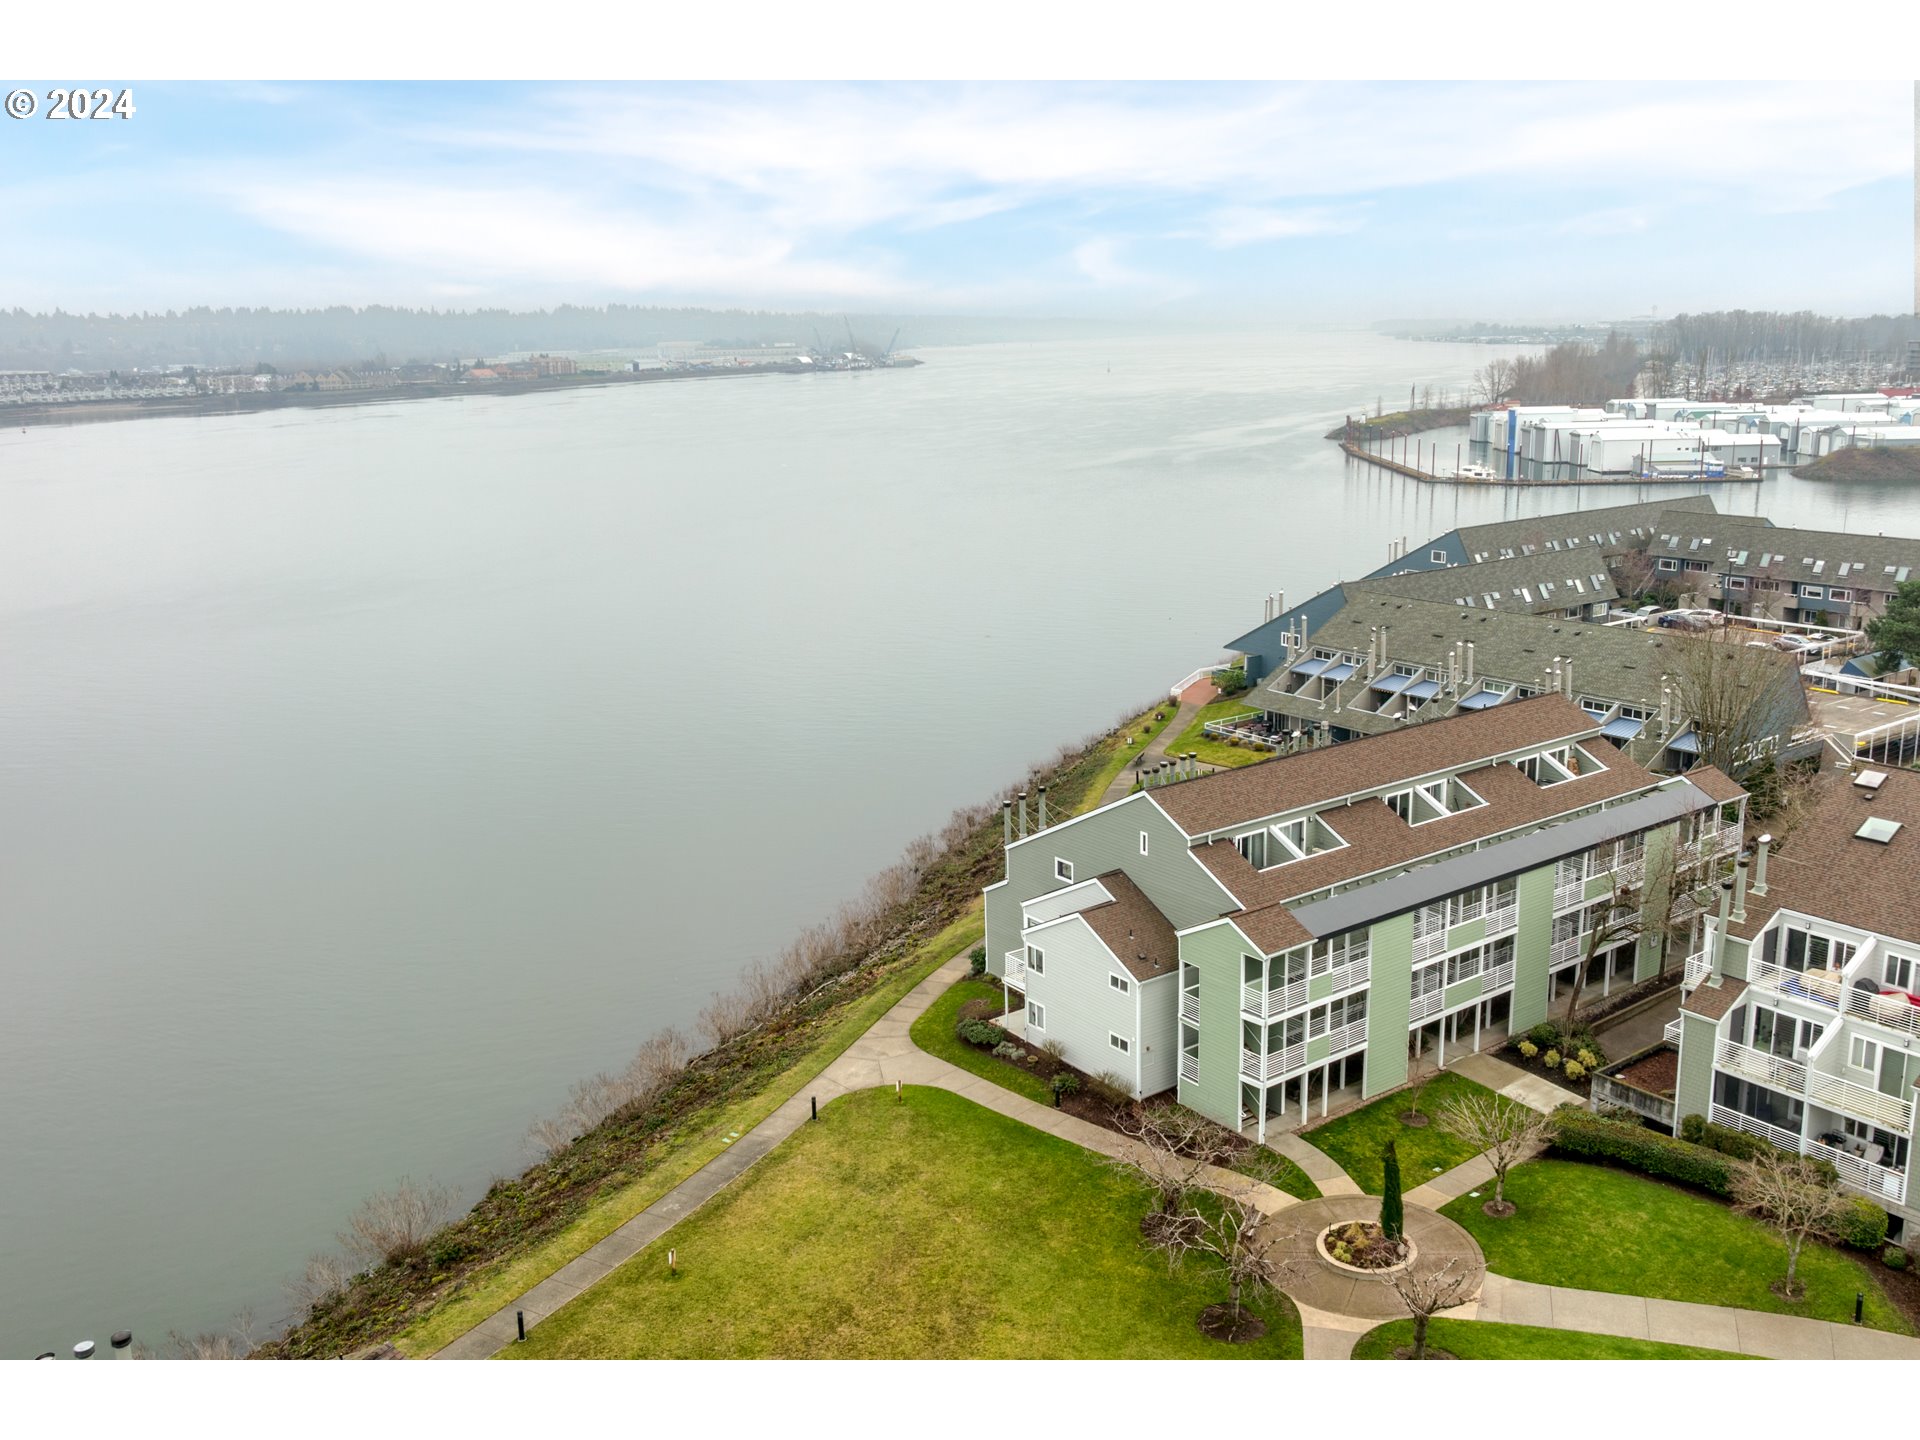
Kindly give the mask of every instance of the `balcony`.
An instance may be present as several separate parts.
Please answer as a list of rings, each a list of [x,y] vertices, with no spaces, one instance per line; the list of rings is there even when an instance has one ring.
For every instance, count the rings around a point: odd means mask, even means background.
[[[1804,1063],[1729,1040],[1722,1039],[1717,1052],[1716,1063],[1719,1069],[1791,1095],[1800,1096],[1807,1094],[1808,1070]]]
[[[1582,957],[1584,941],[1583,935],[1576,934],[1551,941],[1549,952],[1549,970],[1555,970],[1574,963]]]
[[[1197,1026],[1199,1022],[1199,992],[1195,990],[1184,990],[1181,995],[1180,1017],[1183,1022]]]
[[[1515,972],[1515,961],[1509,960],[1483,971],[1484,977],[1482,998],[1487,997],[1512,984]]]
[[[1196,1052],[1183,1052],[1180,1057],[1180,1080],[1190,1083],[1197,1083],[1199,1079],[1199,1058]]]
[[[1805,1154],[1832,1163],[1843,1183],[1882,1203],[1903,1203],[1905,1196],[1905,1175],[1899,1170],[1869,1161],[1848,1151],[1810,1137],[1804,1144]]]
[[[1338,995],[1370,981],[1370,956],[1362,956],[1327,972],[1267,989],[1258,984],[1243,984],[1243,1014],[1255,1019],[1270,1019],[1308,1004],[1310,1000],[1322,1000]]]
[[[1272,1051],[1265,1054],[1243,1048],[1241,1070],[1243,1078],[1261,1082],[1278,1080],[1305,1063],[1306,1043],[1302,1042],[1277,1051]]]
[[[1684,967],[1683,984],[1689,990],[1709,975],[1712,969],[1711,957],[1706,949],[1687,956]]]
[[[1749,961],[1749,984],[1786,997],[1846,1014],[1851,1018],[1878,1024],[1906,1036],[1920,1036],[1920,1005],[1905,992],[1890,988],[1883,994],[1877,982],[1869,989],[1851,982],[1863,975],[1868,967],[1863,963],[1868,957],[1857,954],[1844,970],[1818,969],[1800,971],[1758,960]]]
[[[1780,1148],[1796,1154],[1802,1152],[1802,1138],[1798,1133],[1745,1114],[1718,1103],[1712,1103],[1710,1107],[1709,1119],[1715,1124],[1735,1129],[1764,1140]]]
[[[1678,1046],[1681,1042],[1682,1022],[1678,1017],[1667,1023],[1663,1030],[1663,1038],[1666,1042]]]
[[[1517,928],[1518,905],[1517,901],[1497,909],[1489,910],[1486,915],[1486,934],[1488,938],[1493,938]]]
[[[1904,1135],[1911,1135],[1913,1127],[1913,1102],[1819,1070],[1812,1070],[1806,1076],[1805,1093],[1810,1100],[1824,1107]]]
[[[1441,1012],[1444,1007],[1444,987],[1437,987],[1425,993],[1411,997],[1409,1008],[1409,1023],[1419,1022]]]
[[[1006,952],[1003,958],[1004,968],[1004,978],[1007,984],[1024,990],[1027,970],[1027,962],[1025,949]]]

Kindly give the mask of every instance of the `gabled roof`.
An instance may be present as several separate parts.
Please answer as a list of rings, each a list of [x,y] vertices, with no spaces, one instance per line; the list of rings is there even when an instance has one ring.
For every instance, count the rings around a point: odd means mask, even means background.
[[[1508,703],[1486,711],[1406,726],[1389,734],[1297,754],[1155,789],[1152,798],[1190,835],[1199,836],[1265,817],[1336,801],[1401,779],[1412,780],[1532,746],[1598,734],[1598,721],[1563,697],[1550,695]],[[1432,608],[1454,613],[1451,606]]]
[[[1517,555],[1523,546],[1532,545],[1537,552],[1555,546],[1580,550],[1596,544],[1591,536],[1601,534],[1600,546],[1608,552],[1631,547],[1645,537],[1663,511],[1678,510],[1711,513],[1716,509],[1710,496],[1701,495],[1586,510],[1577,510],[1462,527],[1457,532],[1470,557],[1481,552],[1495,559],[1503,548],[1512,548]],[[1617,531],[1622,539],[1616,543],[1607,538]],[[1642,536],[1631,535],[1636,526],[1644,532]]]
[[[1920,539],[1775,526],[1760,516],[1704,516],[1672,511],[1662,516],[1649,555],[1706,562],[1713,572],[1893,592],[1903,570],[1908,580],[1920,580]]]
[[[1602,601],[1610,603],[1620,597],[1602,554],[1589,549],[1544,551],[1532,555],[1436,569],[1409,571],[1400,574],[1346,582],[1347,590],[1368,590],[1414,600],[1483,607],[1488,593],[1497,596],[1492,608],[1520,613],[1559,613],[1572,607]],[[1529,599],[1517,593],[1523,587],[1531,594]]]
[[[1113,870],[1096,877],[1112,896],[1112,900],[1078,912],[1134,978],[1146,981],[1171,972],[1178,966],[1178,943],[1173,926],[1153,903],[1122,870]]]

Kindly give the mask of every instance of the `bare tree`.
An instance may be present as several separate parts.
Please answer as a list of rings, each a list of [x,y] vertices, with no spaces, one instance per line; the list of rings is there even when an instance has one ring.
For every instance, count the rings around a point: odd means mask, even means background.
[[[430,1236],[451,1218],[457,1202],[452,1188],[431,1180],[421,1184],[406,1176],[393,1190],[369,1196],[348,1220],[348,1228],[337,1237],[349,1255],[365,1269],[417,1254]]]
[[[247,1358],[258,1345],[252,1311],[243,1311],[230,1330],[223,1332],[201,1332],[190,1336],[178,1331],[171,1330],[166,1334],[172,1357],[185,1360],[239,1360]]]
[[[1156,1196],[1157,1213],[1167,1218],[1181,1214],[1194,1194],[1211,1189],[1213,1173],[1231,1167],[1244,1143],[1230,1131],[1187,1107],[1171,1103],[1137,1107],[1117,1120],[1118,1127],[1133,1143],[1107,1163],[1144,1183]]]
[[[312,1309],[342,1292],[351,1278],[351,1267],[341,1256],[331,1254],[317,1253],[309,1257],[300,1275],[288,1283],[287,1290],[299,1317],[304,1318]]]
[[[1228,1290],[1223,1338],[1237,1341],[1255,1338],[1265,1328],[1245,1308],[1246,1299],[1278,1292],[1285,1266],[1275,1253],[1283,1248],[1283,1238],[1275,1227],[1264,1225],[1261,1213],[1243,1194],[1188,1199],[1179,1216],[1182,1223],[1162,1227],[1150,1241],[1167,1256],[1170,1268],[1178,1269],[1186,1260],[1197,1255],[1220,1265]]]
[[[1787,1248],[1787,1272],[1778,1289],[1785,1299],[1797,1299],[1804,1291],[1797,1278],[1797,1262],[1808,1238],[1831,1232],[1838,1218],[1844,1197],[1804,1158],[1784,1151],[1764,1150],[1743,1165],[1733,1178],[1732,1194],[1736,1207],[1763,1220],[1778,1232]]]
[[[1437,1117],[1441,1126],[1485,1155],[1494,1170],[1496,1190],[1494,1200],[1484,1207],[1489,1215],[1508,1216],[1517,1208],[1504,1200],[1504,1182],[1509,1169],[1544,1143],[1552,1130],[1549,1116],[1489,1092],[1485,1095],[1459,1094],[1442,1103]]]
[[[1701,889],[1712,884],[1722,856],[1711,835],[1687,840],[1677,830],[1656,861],[1652,841],[1644,841],[1636,853],[1614,867],[1612,890],[1581,917],[1589,925],[1567,1005],[1566,1025],[1572,1027],[1593,961],[1621,945],[1651,942],[1658,946],[1660,974],[1665,972],[1668,954],[1676,942],[1687,940],[1702,909]]]
[[[1415,1266],[1387,1274],[1387,1281],[1408,1310],[1412,1319],[1414,1333],[1411,1359],[1425,1360],[1429,1323],[1436,1313],[1468,1302],[1478,1295],[1478,1280],[1471,1269],[1460,1269],[1460,1257],[1453,1256],[1437,1269],[1422,1272]]]
[[[1516,376],[1514,363],[1511,359],[1497,358],[1491,360],[1476,373],[1474,379],[1476,393],[1484,404],[1494,406],[1502,404],[1512,391]]]
[[[1691,723],[1699,746],[1698,762],[1737,777],[1783,747],[1808,710],[1799,674],[1791,659],[1769,647],[1742,642],[1731,627],[1670,644],[1673,681],[1681,715]]]

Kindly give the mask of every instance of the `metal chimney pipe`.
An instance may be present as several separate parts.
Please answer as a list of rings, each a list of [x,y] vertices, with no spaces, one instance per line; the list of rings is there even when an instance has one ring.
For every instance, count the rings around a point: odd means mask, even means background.
[[[1466,683],[1471,686],[1475,677],[1475,643],[1469,640],[1466,644]]]
[[[1008,799],[1003,801],[1003,846],[1010,846],[1013,840],[1012,801]]]
[[[1027,805],[1027,791],[1021,791],[1018,797],[1018,838],[1023,839],[1027,838],[1028,830]]]
[[[1047,786],[1043,784],[1038,787],[1037,806],[1037,831],[1044,831],[1047,827]]]
[[[1572,660],[1570,656],[1564,664],[1563,673],[1565,680],[1565,692],[1568,699],[1573,699],[1575,695],[1575,688],[1573,682]]]
[[[1725,957],[1727,949],[1731,902],[1734,883],[1731,879],[1721,881],[1721,894],[1712,966],[1714,975],[1723,975],[1725,971]]]
[[[1767,892],[1767,861],[1769,850],[1773,837],[1769,834],[1762,834],[1757,841],[1757,862],[1753,880],[1752,893],[1757,896],[1765,896]]]
[[[1748,881],[1749,858],[1743,851],[1737,860],[1735,870],[1735,885],[1731,918],[1736,921],[1744,921],[1746,917],[1745,901]]]

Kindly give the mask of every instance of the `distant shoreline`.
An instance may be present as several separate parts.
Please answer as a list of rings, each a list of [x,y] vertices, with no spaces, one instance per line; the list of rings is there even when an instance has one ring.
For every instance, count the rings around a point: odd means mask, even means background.
[[[179,399],[103,400],[0,408],[0,428],[73,425],[153,418],[231,415],[479,395],[515,395],[623,385],[784,374],[832,373],[792,361],[697,370],[654,369],[636,372],[599,372],[536,379],[424,383],[355,390],[266,392],[254,394],[200,395]],[[874,369],[909,368],[924,362],[906,358]]]

